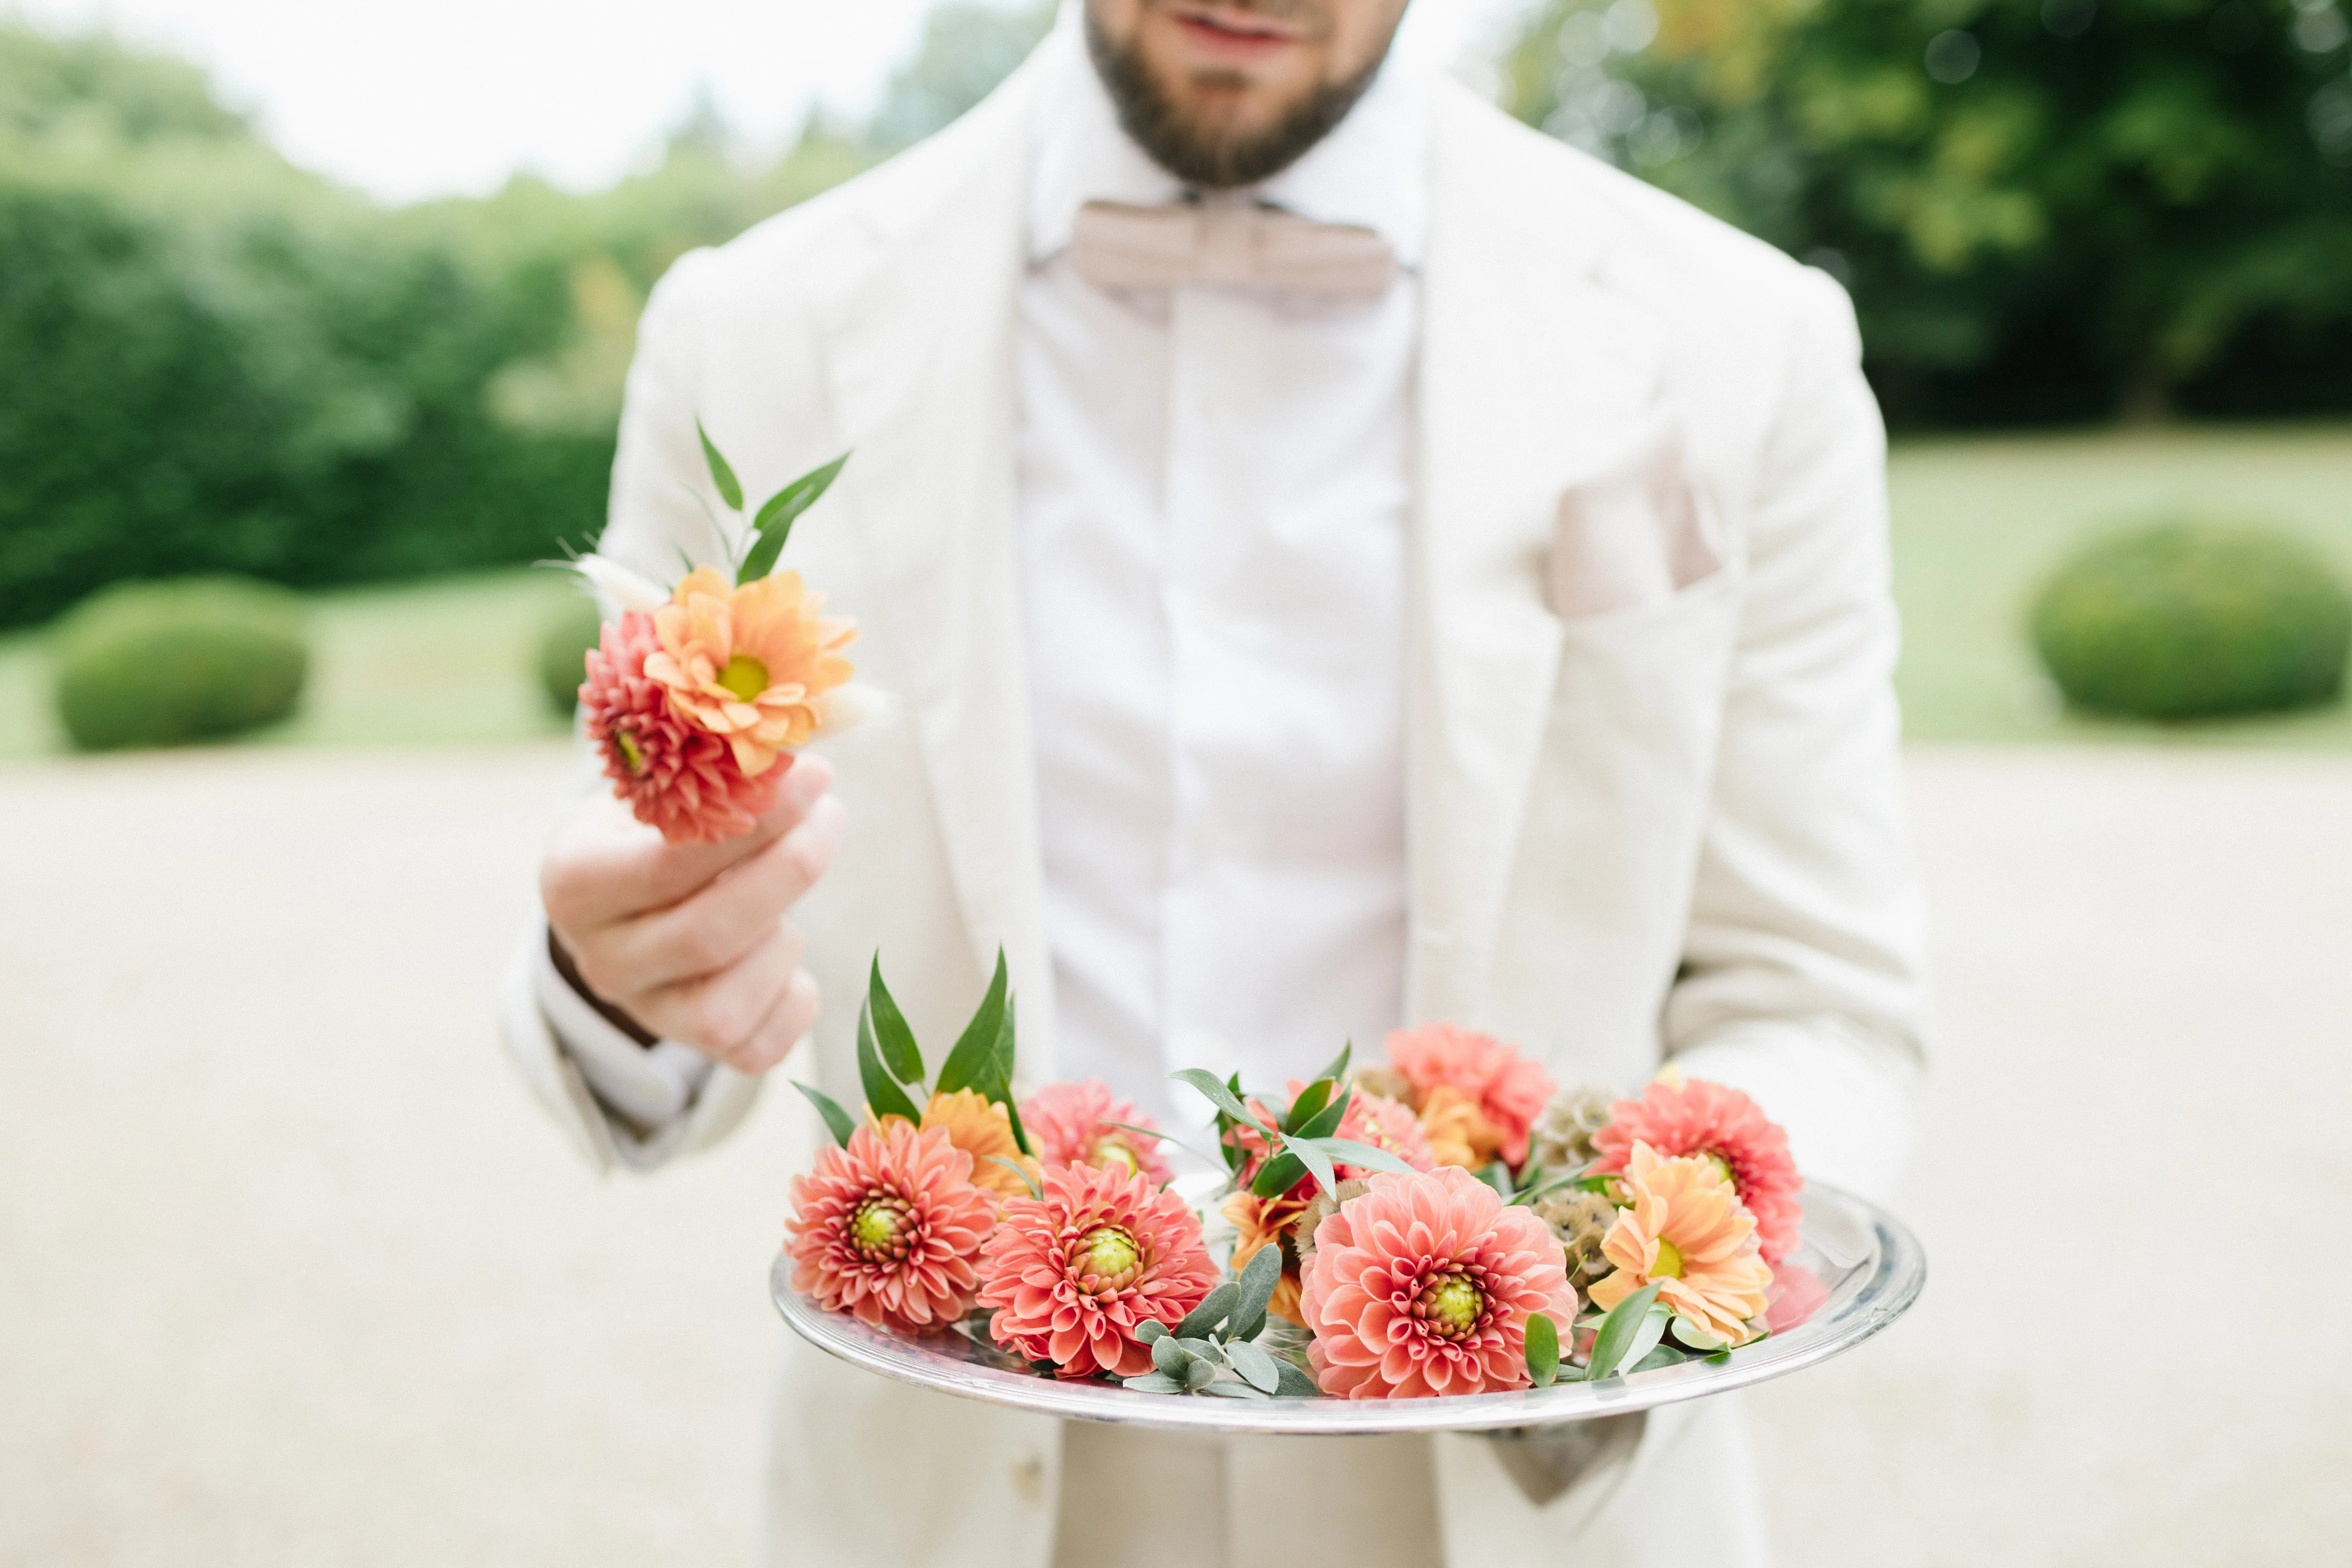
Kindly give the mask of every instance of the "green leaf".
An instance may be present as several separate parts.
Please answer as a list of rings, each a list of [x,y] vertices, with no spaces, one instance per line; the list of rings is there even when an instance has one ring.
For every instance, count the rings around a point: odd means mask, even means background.
[[[1673,1314],[1669,1309],[1654,1305],[1643,1317],[1630,1343],[1622,1354],[1620,1366],[1626,1371],[1638,1370],[1641,1364],[1659,1345]]]
[[[1003,1104],[1006,1112],[1009,1126],[1018,1148],[1023,1154],[1034,1157],[1035,1151],[1027,1136],[1018,1108],[1008,1092],[999,1103]]]
[[[795,520],[828,489],[849,458],[847,453],[792,482],[761,507],[752,525],[756,541],[747,553],[739,575],[739,585],[772,572]]]
[[[1215,1379],[1218,1368],[1213,1362],[1196,1359],[1190,1362],[1182,1375],[1182,1380],[1188,1391],[1198,1391],[1207,1388]]]
[[[1283,1263],[1281,1246],[1266,1245],[1254,1254],[1236,1280],[1237,1300],[1229,1318],[1236,1331],[1254,1322],[1262,1325],[1266,1306],[1281,1278]],[[1255,1337],[1254,1333],[1238,1332],[1230,1337],[1246,1339]]]
[[[1280,1386],[1280,1380],[1276,1362],[1273,1357],[1255,1344],[1244,1342],[1229,1344],[1226,1351],[1227,1361],[1236,1373],[1250,1385],[1267,1395],[1273,1395]]]
[[[938,1082],[939,1092],[950,1093],[969,1087],[997,1102],[1006,1099],[1009,1088],[1009,1063],[1000,1071],[1000,1053],[1009,992],[1009,974],[1004,953],[1000,946],[995,971],[984,997],[940,1068]]]
[[[1315,1145],[1337,1162],[1384,1172],[1413,1174],[1412,1166],[1393,1154],[1357,1141],[1334,1137],[1318,1137],[1312,1140]]]
[[[1342,1051],[1317,1076],[1320,1078],[1342,1082],[1347,1078],[1352,1052],[1352,1041],[1343,1043]]]
[[[1276,1367],[1280,1381],[1276,1395],[1285,1397],[1315,1397],[1320,1392],[1314,1381],[1304,1370],[1286,1359],[1277,1359]]]
[[[1479,1178],[1496,1190],[1507,1204],[1512,1197],[1514,1190],[1508,1167],[1500,1161],[1495,1161],[1475,1172]]]
[[[1295,1154],[1285,1152],[1267,1161],[1253,1179],[1250,1190],[1254,1196],[1263,1198],[1278,1197],[1307,1176],[1307,1171],[1303,1159]]]
[[[1284,1114],[1280,1130],[1294,1134],[1303,1133],[1306,1124],[1330,1103],[1337,1082],[1330,1078],[1318,1078],[1303,1088]]]
[[[1163,1374],[1156,1372],[1123,1379],[1125,1388],[1143,1393],[1173,1395],[1186,1392],[1182,1385]]]
[[[880,1059],[873,1027],[870,1001],[860,1009],[857,1029],[857,1058],[862,1085],[869,1111],[877,1117],[898,1114],[919,1126],[920,1113],[897,1082],[887,1072]]]
[[[1203,1338],[1231,1313],[1240,1296],[1240,1287],[1232,1281],[1219,1283],[1177,1326],[1174,1332],[1179,1338]]]
[[[1032,1197],[1042,1200],[1042,1189],[1034,1177],[1022,1166],[1010,1160],[995,1155],[983,1156],[1019,1176],[1027,1188]]]
[[[881,1060],[898,1082],[920,1092],[925,1072],[915,1036],[884,981],[879,968],[878,951],[872,961],[867,1000],[873,1021],[873,1028]]]
[[[1105,1119],[1099,1124],[1141,1135],[1156,1142],[1169,1144],[1206,1163],[1214,1164],[1214,1158],[1156,1128]]]
[[[1283,1134],[1282,1142],[1286,1149],[1296,1154],[1313,1176],[1323,1191],[1333,1196],[1336,1200],[1338,1181],[1330,1157],[1318,1145],[1319,1140],[1309,1138],[1293,1138]]]
[[[1150,1348],[1155,1368],[1166,1375],[1181,1378],[1192,1363],[1192,1358],[1182,1348],[1173,1334],[1167,1334],[1154,1341]]]
[[[1247,1399],[1265,1399],[1270,1396],[1246,1383],[1228,1382],[1210,1382],[1199,1391],[1206,1396]]]
[[[1136,1338],[1147,1346],[1152,1344],[1169,1333],[1169,1325],[1159,1320],[1147,1318],[1136,1330]]]
[[[1557,1323],[1546,1314],[1538,1312],[1529,1314],[1525,1329],[1525,1354],[1532,1384],[1538,1388],[1550,1385],[1558,1372],[1560,1359]]]
[[[1655,1345],[1627,1369],[1628,1375],[1654,1370],[1683,1363],[1690,1358],[1687,1353],[1676,1347],[1663,1343]]]
[[[1203,1069],[1189,1068],[1170,1075],[1172,1080],[1185,1082],[1200,1092],[1225,1114],[1258,1132],[1270,1142],[1278,1136],[1274,1130],[1264,1126],[1249,1113],[1240,1098],[1229,1086]]]
[[[1669,1332],[1673,1338],[1686,1348],[1706,1354],[1711,1354],[1727,1349],[1727,1343],[1691,1327],[1685,1320],[1676,1315],[1669,1325]]]
[[[730,508],[740,512],[744,502],[740,484],[730,466],[709,438],[698,416],[696,423],[697,432],[710,476],[721,498]]]
[[[815,1107],[837,1143],[845,1147],[853,1136],[856,1123],[845,1109],[829,1096],[805,1082],[792,1081],[795,1088]]]
[[[1622,1301],[1604,1316],[1595,1338],[1585,1375],[1595,1382],[1615,1374],[1659,1292],[1661,1284],[1654,1281]]]

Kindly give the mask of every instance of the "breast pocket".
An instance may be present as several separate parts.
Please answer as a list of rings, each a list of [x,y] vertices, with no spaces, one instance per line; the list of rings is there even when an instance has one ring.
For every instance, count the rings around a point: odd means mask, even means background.
[[[1566,489],[1559,498],[1548,569],[1547,594],[1553,612],[1571,624],[1592,618],[1618,616],[1666,604],[1723,572],[1724,563],[1720,523],[1707,490],[1686,460],[1677,425],[1663,415],[1650,422],[1613,462]]]

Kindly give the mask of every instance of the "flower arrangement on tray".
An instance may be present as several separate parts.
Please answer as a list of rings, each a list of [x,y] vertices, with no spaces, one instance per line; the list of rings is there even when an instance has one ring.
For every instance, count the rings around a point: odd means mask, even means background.
[[[622,611],[601,627],[598,647],[588,651],[579,702],[583,723],[618,798],[673,843],[715,842],[747,832],[774,801],[795,752],[812,739],[849,727],[874,708],[873,695],[851,683],[855,667],[843,653],[856,634],[852,619],[824,616],[824,596],[777,564],[796,520],[824,494],[848,460],[846,455],[792,481],[750,514],[734,470],[698,423],[697,432],[714,487],[738,521],[730,528],[711,513],[712,528],[731,549],[731,575],[688,561],[686,575],[667,590],[600,554],[583,555],[569,564]]]
[[[1182,1146],[1097,1080],[1048,1084],[1018,1101],[1013,1092],[1015,1012],[1002,955],[986,997],[932,1077],[876,961],[856,1027],[863,1115],[802,1083],[835,1137],[792,1187],[786,1246],[793,1289],[818,1306],[905,1337],[957,1333],[1042,1376],[1118,1380],[1136,1391],[1167,1396],[1406,1398],[1497,1392],[1621,1375],[1696,1357],[1725,1358],[1809,1312],[1821,1288],[1786,1258],[1799,1239],[1801,1184],[1783,1132],[1741,1092],[1668,1070],[1632,1099],[1556,1087],[1538,1063],[1494,1038],[1442,1023],[1392,1034],[1382,1064],[1355,1068],[1348,1048],[1321,1072],[1271,1097],[1198,1069],[1175,1073],[1215,1107],[1214,1152],[1192,1152],[1224,1182],[1201,1207],[1181,1194],[1165,1150]]]

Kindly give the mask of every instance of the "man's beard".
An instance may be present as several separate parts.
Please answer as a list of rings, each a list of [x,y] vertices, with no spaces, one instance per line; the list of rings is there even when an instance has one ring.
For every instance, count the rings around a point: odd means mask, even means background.
[[[1342,81],[1323,83],[1273,124],[1252,134],[1195,124],[1154,78],[1136,42],[1122,47],[1106,36],[1087,6],[1086,26],[1089,53],[1127,133],[1157,163],[1188,185],[1224,190],[1256,183],[1284,170],[1318,142],[1343,120],[1377,75],[1385,56],[1375,58],[1357,75]]]

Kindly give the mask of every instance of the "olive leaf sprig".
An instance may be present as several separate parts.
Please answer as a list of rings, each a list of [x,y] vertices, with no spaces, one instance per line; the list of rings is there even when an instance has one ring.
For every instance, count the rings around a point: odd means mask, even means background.
[[[866,1106],[873,1116],[898,1115],[919,1126],[922,1108],[933,1093],[951,1093],[967,1089],[1004,1108],[1014,1141],[1023,1154],[1034,1155],[1011,1089],[1016,1049],[1016,1018],[1004,953],[1000,947],[992,980],[982,1002],[941,1064],[936,1081],[926,1086],[926,1068],[913,1031],[884,981],[877,955],[870,972],[868,991],[857,1020],[856,1053]],[[858,1122],[845,1107],[811,1085],[794,1080],[794,1085],[816,1108],[839,1144],[846,1145]]]
[[[1282,1272],[1281,1249],[1269,1245],[1256,1252],[1236,1280],[1223,1281],[1173,1328],[1154,1320],[1141,1325],[1138,1336],[1151,1347],[1155,1371],[1122,1380],[1126,1387],[1142,1392],[1257,1399],[1314,1396],[1318,1391],[1312,1380],[1289,1360],[1276,1357],[1255,1342],[1268,1326],[1267,1304]]]
[[[738,587],[772,572],[795,521],[826,492],[851,455],[846,453],[789,483],[767,500],[749,517],[744,554],[735,564]],[[697,418],[696,430],[709,475],[722,502],[740,517],[745,513],[745,500],[740,479]],[[729,530],[719,528],[723,540]]]

